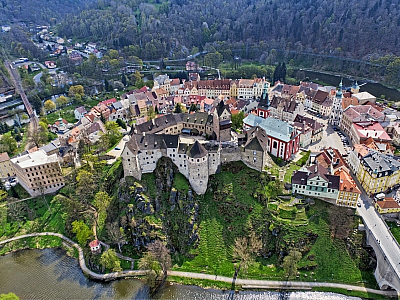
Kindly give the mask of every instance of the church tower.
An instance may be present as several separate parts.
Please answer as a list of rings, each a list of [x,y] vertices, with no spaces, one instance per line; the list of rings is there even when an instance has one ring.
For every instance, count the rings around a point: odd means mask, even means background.
[[[343,94],[342,90],[343,88],[342,79],[339,85],[339,89],[337,90],[335,98],[333,99],[332,112],[330,120],[330,123],[334,126],[340,126],[343,110],[342,104]]]
[[[355,84],[351,87],[351,92],[352,94],[356,94],[359,93],[360,89],[359,85],[358,84],[356,80]]]
[[[257,114],[258,116],[263,118],[267,118],[269,114],[269,110],[270,104],[269,98],[267,90],[268,86],[267,83],[264,83],[264,85],[262,95],[260,99],[260,101],[257,107]]]

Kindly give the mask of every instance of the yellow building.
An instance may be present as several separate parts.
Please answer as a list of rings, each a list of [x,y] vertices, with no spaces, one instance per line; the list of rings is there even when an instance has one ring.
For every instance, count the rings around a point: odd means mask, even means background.
[[[381,201],[376,201],[375,203],[375,207],[380,214],[389,213],[396,213],[400,212],[400,206],[392,197],[388,197]]]
[[[233,97],[237,99],[238,97],[238,82],[236,81],[232,81],[230,87],[230,97]]]
[[[0,179],[5,179],[9,177],[15,176],[15,173],[11,162],[9,157],[7,153],[6,152],[0,154]]]
[[[339,190],[338,196],[336,202],[337,205],[355,208],[358,200],[359,200],[361,193],[355,182],[351,176],[347,171],[341,168],[333,174],[340,177]]]
[[[387,155],[377,152],[372,151],[360,159],[360,166],[357,173],[357,178],[363,187],[365,191],[369,194],[374,194],[386,191],[396,185],[400,184],[400,162],[392,156]]]

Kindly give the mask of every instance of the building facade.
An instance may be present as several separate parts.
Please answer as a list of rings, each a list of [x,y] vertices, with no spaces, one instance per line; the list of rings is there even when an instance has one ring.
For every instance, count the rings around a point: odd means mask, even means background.
[[[0,154],[0,179],[2,180],[15,176],[15,172],[14,171],[13,166],[9,157],[7,153],[5,152]]]
[[[11,159],[17,177],[19,182],[28,193],[32,196],[38,196],[44,194],[54,193],[55,192],[64,186],[64,179],[59,162],[57,154],[48,155],[42,150],[38,150],[38,151],[18,157]]]

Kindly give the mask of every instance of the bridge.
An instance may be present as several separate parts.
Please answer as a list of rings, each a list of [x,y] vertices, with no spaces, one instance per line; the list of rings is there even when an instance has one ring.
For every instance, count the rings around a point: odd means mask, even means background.
[[[4,65],[5,65],[9,73],[14,86],[20,95],[23,102],[26,110],[30,119],[31,126],[34,126],[31,128],[32,132],[36,132],[37,131],[38,123],[38,119],[34,112],[34,111],[23,89],[21,81],[19,75],[17,71],[13,66],[10,61],[5,61]]]
[[[374,274],[380,289],[384,290],[389,289],[395,289],[400,296],[400,246],[391,233],[389,228],[375,208],[370,198],[364,192],[361,196],[362,203],[360,207],[357,207],[357,212],[363,219],[366,232],[366,243],[374,249],[377,261],[377,266]]]

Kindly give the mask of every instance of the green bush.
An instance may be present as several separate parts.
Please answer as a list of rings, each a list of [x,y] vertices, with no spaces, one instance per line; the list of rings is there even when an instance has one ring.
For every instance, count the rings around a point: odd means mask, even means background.
[[[296,165],[300,166],[300,167],[305,165],[307,162],[309,158],[311,151],[307,151],[296,163]]]

